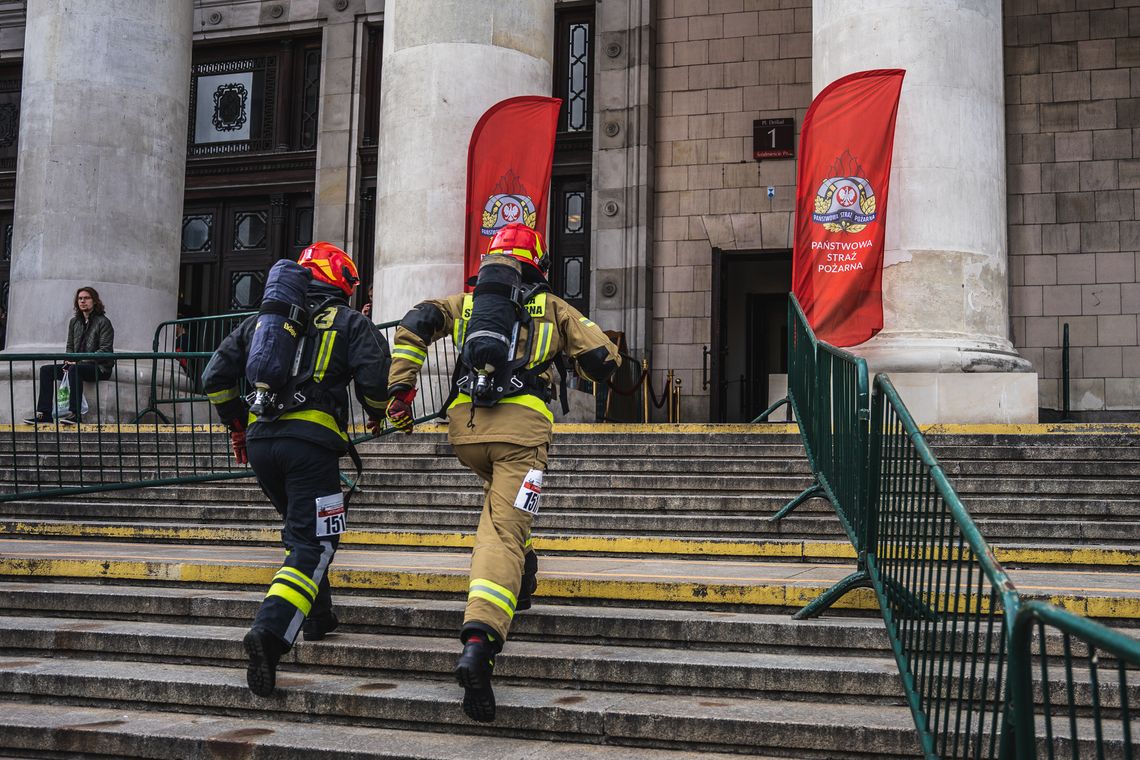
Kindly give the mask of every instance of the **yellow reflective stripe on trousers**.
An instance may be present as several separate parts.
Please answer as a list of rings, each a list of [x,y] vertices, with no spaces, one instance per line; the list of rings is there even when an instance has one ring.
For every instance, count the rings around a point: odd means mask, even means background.
[[[334,331],[330,330],[322,333],[322,337],[313,374],[313,379],[316,383],[322,381],[329,365],[332,353],[332,349],[337,333]]]
[[[343,440],[348,441],[347,433],[341,429],[334,418],[326,412],[319,410],[309,409],[307,410],[299,410],[287,412],[275,419],[280,420],[305,420],[325,427],[339,435]]]
[[[535,396],[530,394],[523,394],[504,398],[499,400],[498,404],[513,404],[523,406],[532,409],[541,414],[550,422],[553,423],[554,418],[553,414],[545,404],[545,403]],[[459,393],[456,397],[454,401],[449,405],[448,410],[463,403],[471,403],[471,397],[467,394]]]
[[[409,344],[397,344],[392,350],[392,357],[405,359],[419,366],[423,365],[426,359],[427,355],[426,351]]]
[[[281,583],[275,583],[270,586],[265,598],[275,596],[283,599],[291,604],[301,611],[303,615],[308,616],[312,606],[312,602],[294,589]]]
[[[217,405],[237,398],[240,394],[238,387],[234,387],[225,389],[207,394],[210,403]]]
[[[517,601],[516,597],[505,587],[486,579],[473,579],[469,587],[469,599],[476,598],[488,601],[502,609],[509,617],[513,618]]]
[[[311,597],[315,598],[318,592],[318,587],[309,577],[292,567],[284,566],[278,572],[274,579],[285,578],[296,583],[309,591]]]

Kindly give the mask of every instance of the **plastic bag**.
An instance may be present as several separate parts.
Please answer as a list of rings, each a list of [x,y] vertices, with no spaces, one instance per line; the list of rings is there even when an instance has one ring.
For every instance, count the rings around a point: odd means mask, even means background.
[[[70,395],[69,370],[65,369],[62,374],[56,394],[56,406],[55,417],[60,417],[72,414],[70,403]],[[89,408],[86,400],[85,395],[81,395],[80,414],[86,414]]]

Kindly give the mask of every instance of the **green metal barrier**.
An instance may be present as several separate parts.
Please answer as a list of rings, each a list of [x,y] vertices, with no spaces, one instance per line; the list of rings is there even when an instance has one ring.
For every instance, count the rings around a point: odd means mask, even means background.
[[[1000,749],[999,738],[1011,736],[1001,722],[1010,718],[1003,681],[1007,670],[1006,643],[1021,602],[1011,581],[989,549],[888,378],[878,374],[873,389],[870,464],[874,484],[866,506],[869,516],[867,564],[925,754],[929,758],[996,758]],[[1007,747],[1000,757],[1012,757]]]
[[[233,461],[227,430],[219,423],[200,387],[199,377],[213,351],[158,351],[108,354],[8,354],[0,359],[0,372],[7,370],[8,386],[6,410],[0,398],[0,419],[14,422],[5,430],[0,426],[0,502],[146,487],[250,477],[253,472]],[[41,366],[110,358],[117,362],[111,379],[84,383],[84,393],[89,410],[77,426],[57,421],[25,427],[20,422],[35,413]],[[450,390],[456,355],[448,339],[429,348],[413,410],[417,424],[437,419]],[[239,314],[165,322],[156,333],[156,346],[173,334],[176,325],[203,342],[216,344],[246,315]],[[373,438],[365,427],[366,419],[350,388],[348,422],[354,445]],[[397,322],[393,321],[378,326],[391,343]],[[48,393],[54,400],[60,383],[53,379]],[[384,428],[380,435],[393,433],[393,428]]]
[[[769,519],[781,520],[810,498],[823,496],[832,504],[859,557],[856,572],[842,580],[798,613],[795,617],[802,619],[817,616],[849,590],[871,584],[866,566],[867,526],[863,507],[867,499],[866,456],[870,414],[868,376],[866,362],[850,353],[817,340],[795,298],[790,296],[788,322],[788,401],[797,419],[815,482]]]
[[[1140,681],[1136,673],[1138,641],[1065,610],[1035,601],[1023,602],[1013,628],[1010,664],[1010,683],[1014,703],[1033,710],[1033,719],[1018,722],[1016,739],[1018,748],[1036,746],[1036,756],[1050,760],[1086,758],[1140,758],[1140,716],[1135,713],[1140,700]],[[1060,674],[1064,680],[1055,680],[1052,674]],[[1035,757],[1027,752],[1017,757]]]
[[[138,422],[147,414],[153,414],[166,424],[171,420],[158,406],[184,404],[206,399],[200,388],[200,377],[210,354],[217,349],[223,339],[243,320],[256,312],[242,312],[203,317],[185,318],[161,322],[156,328],[152,346],[155,357],[152,363],[149,398],[146,407],[140,410],[133,421]],[[162,361],[157,356],[171,352],[184,353],[177,361]],[[190,353],[205,352],[206,360],[191,358]]]
[[[807,498],[821,493],[831,502],[859,556],[857,572],[802,609],[796,618],[818,614],[854,586],[871,585],[877,598],[926,759],[1002,760],[1139,758],[1133,714],[1140,701],[1140,642],[1095,622],[1040,602],[1023,600],[984,540],[886,374],[876,376],[866,414],[866,368],[862,359],[817,341],[793,296],[789,308],[789,402],[793,408],[817,483],[776,515],[781,517]]]

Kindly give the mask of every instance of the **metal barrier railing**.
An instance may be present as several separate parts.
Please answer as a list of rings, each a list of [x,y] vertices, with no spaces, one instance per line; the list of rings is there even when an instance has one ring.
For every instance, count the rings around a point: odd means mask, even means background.
[[[1010,685],[1015,703],[1034,706],[1034,720],[1019,722],[1017,740],[1018,747],[1038,745],[1038,756],[1051,760],[1062,759],[1120,757],[1129,760],[1140,757],[1140,721],[1131,717],[1140,698],[1135,669],[1129,669],[1128,664],[1136,665],[1136,641],[1065,610],[1035,601],[1023,602],[1013,628],[1010,664]],[[1056,688],[1040,688],[1034,684],[1054,684],[1050,673],[1059,671],[1065,676]],[[1032,735],[1034,725],[1040,733],[1039,738]]]
[[[171,419],[160,409],[160,405],[184,404],[206,399],[200,387],[200,377],[210,354],[217,349],[223,339],[242,321],[256,312],[244,312],[191,318],[183,318],[161,322],[156,328],[152,348],[155,355],[150,375],[150,391],[147,406],[139,411],[133,421],[137,422],[149,413],[158,417],[162,422],[169,423]],[[157,355],[174,352],[185,354],[176,361],[161,361]],[[203,352],[207,358],[202,360],[189,355]]]
[[[200,385],[200,377],[209,358],[225,337],[245,319],[258,312],[242,312],[204,317],[184,318],[161,322],[155,330],[149,392],[147,404],[135,416],[132,422],[139,422],[148,413],[153,414],[166,424],[171,421],[159,406],[177,407],[207,400]],[[431,380],[422,384],[413,407],[418,419],[428,420],[436,417],[448,395],[455,362],[455,352],[451,340],[447,338],[428,347],[429,357],[420,375]],[[398,320],[375,325],[392,346]],[[173,353],[179,354],[175,359],[167,358]]]
[[[15,423],[0,431],[0,502],[14,500],[248,477],[253,473],[233,461],[226,429],[219,423],[200,387],[200,371],[192,376],[190,368],[205,368],[212,351],[156,351],[89,354],[44,353],[8,354],[0,358],[0,373],[7,371],[8,387],[7,400],[0,398],[0,419]],[[111,378],[81,384],[88,411],[75,423],[52,419],[30,428],[20,427],[21,420],[34,416],[42,393],[54,412],[60,383],[54,367],[65,362],[108,361],[116,362]],[[417,424],[437,418],[450,390],[455,359],[450,339],[433,344],[421,373],[420,390],[412,406]],[[161,325],[155,339],[173,333],[169,326],[180,325],[207,341],[222,342],[221,324],[236,325],[246,314],[179,320]],[[371,439],[364,416],[349,388],[348,425],[355,444]],[[391,342],[397,321],[377,326]]]
[[[877,375],[866,414],[866,367],[862,359],[818,341],[793,296],[789,308],[789,395],[817,482],[773,517],[780,518],[811,496],[827,496],[858,553],[858,570],[798,612],[797,619],[819,614],[854,586],[870,585],[877,597],[925,758],[985,760],[1140,757],[1133,745],[1132,705],[1140,703],[1140,642],[1097,623],[1040,602],[1023,600],[987,545],[887,376]]]
[[[866,565],[867,523],[863,507],[867,499],[866,457],[870,409],[867,366],[865,360],[820,341],[814,335],[797,301],[791,297],[788,308],[788,401],[797,419],[815,482],[769,519],[780,521],[809,499],[822,496],[830,501],[858,555],[858,569],[799,612],[798,619],[816,616],[849,590],[871,584]],[[763,418],[781,404],[769,408]]]
[[[996,758],[1001,736],[1009,737],[1001,723],[1009,714],[1004,686],[1007,666],[1007,639],[1021,602],[1005,570],[998,564],[888,378],[878,374],[873,390],[869,464],[874,485],[866,506],[869,527],[866,563],[884,618],[925,755],[940,758]]]

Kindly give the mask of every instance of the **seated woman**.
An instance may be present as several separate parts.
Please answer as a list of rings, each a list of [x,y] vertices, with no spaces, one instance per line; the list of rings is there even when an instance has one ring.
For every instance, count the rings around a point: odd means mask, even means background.
[[[60,424],[75,425],[80,419],[83,381],[105,380],[109,378],[115,363],[113,359],[101,360],[68,361],[41,366],[39,372],[39,385],[36,411],[33,416],[25,419],[26,423],[33,424],[52,421],[56,411],[54,386],[66,374],[70,392],[68,412],[57,416]],[[74,302],[74,315],[69,323],[66,353],[113,353],[114,327],[105,314],[105,308],[95,288],[87,286],[76,290]]]

